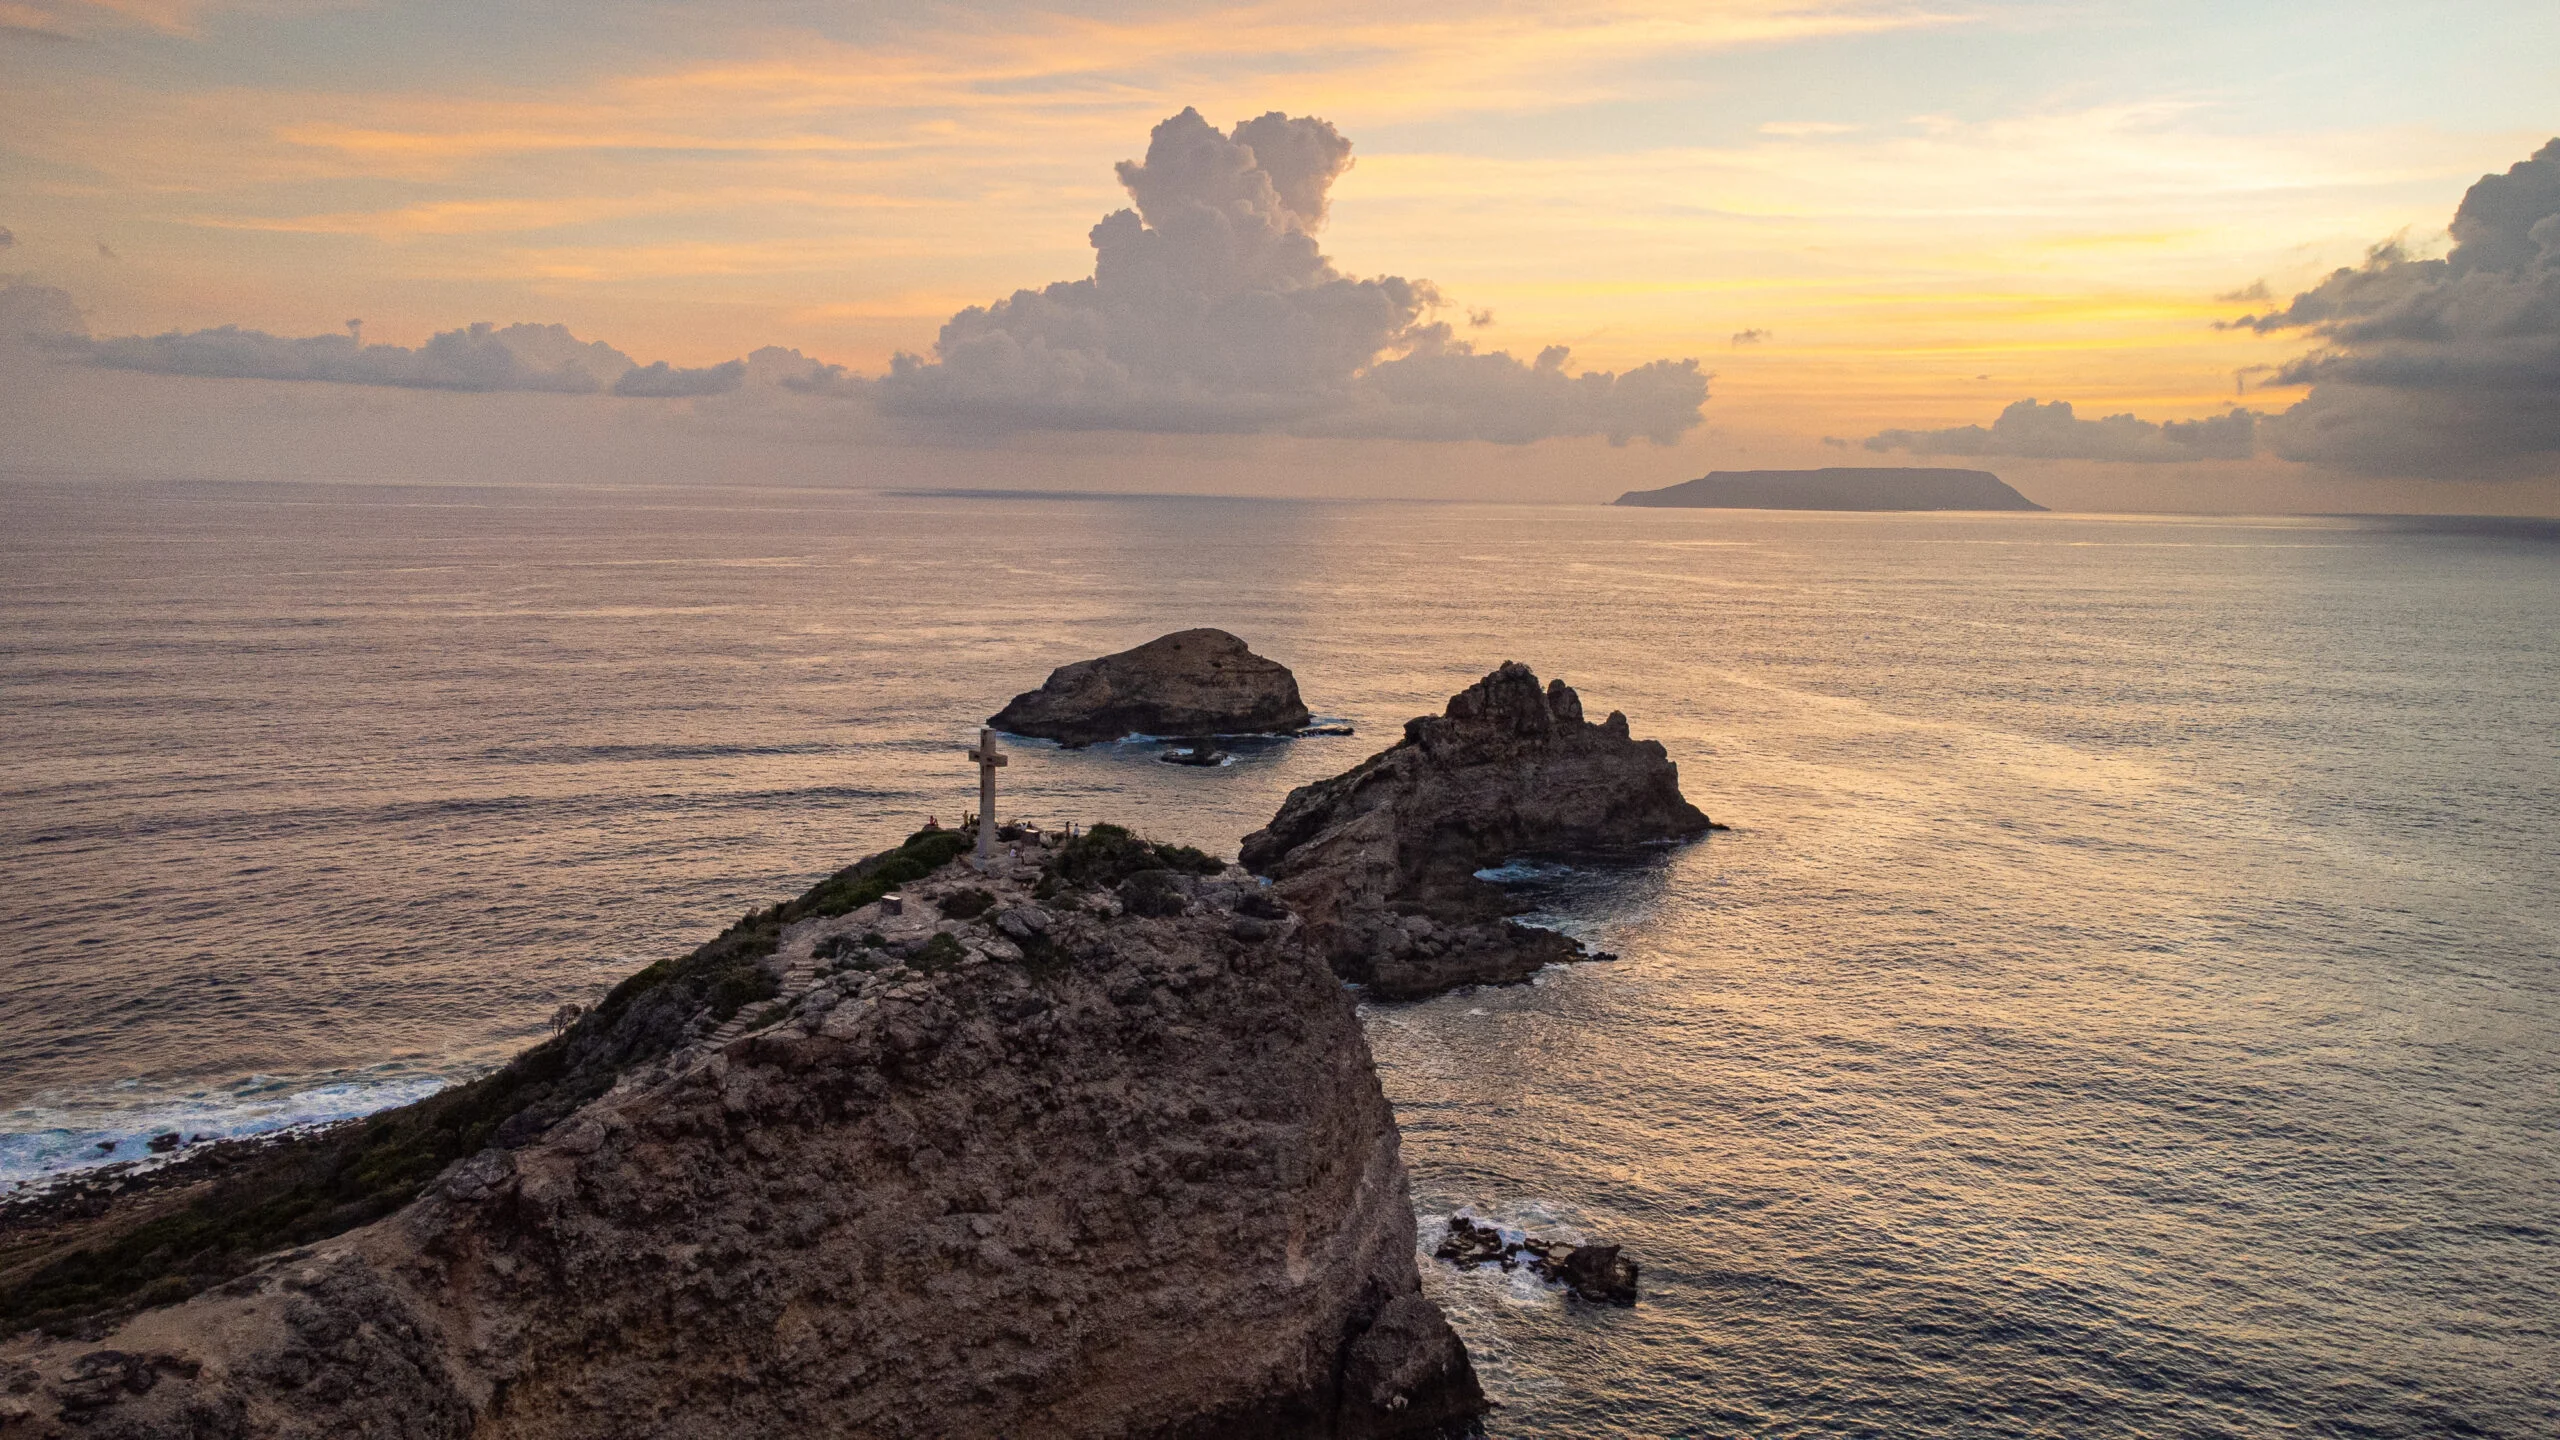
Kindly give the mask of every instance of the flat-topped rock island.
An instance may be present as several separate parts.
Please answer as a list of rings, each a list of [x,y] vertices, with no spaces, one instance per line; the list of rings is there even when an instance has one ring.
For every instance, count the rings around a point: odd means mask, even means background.
[[[1818,469],[1721,471],[1664,488],[1624,493],[1613,503],[1618,506],[1652,508],[1736,508],[1839,511],[2041,511],[2046,508],[2026,498],[1990,472],[1970,469],[1911,467],[1827,467]]]

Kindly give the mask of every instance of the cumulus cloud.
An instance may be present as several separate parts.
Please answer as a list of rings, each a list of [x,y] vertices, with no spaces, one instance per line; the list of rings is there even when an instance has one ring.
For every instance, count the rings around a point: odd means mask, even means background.
[[[2227,414],[2190,421],[2150,422],[2125,412],[2096,419],[2078,419],[2070,401],[2043,403],[2031,398],[2008,405],[1989,428],[1973,425],[1933,430],[1889,429],[1865,440],[1869,451],[1906,450],[1918,455],[2100,460],[2145,463],[2248,458],[2253,452],[2256,425],[2264,416],[2241,407]]]
[[[553,325],[475,325],[438,334],[418,348],[364,343],[360,320],[339,334],[287,338],[242,327],[92,339],[59,291],[9,301],[0,315],[63,359],[134,372],[376,385],[471,392],[530,391],[717,400],[723,414],[764,413],[799,396],[855,402],[844,410],[946,435],[1043,429],[1306,435],[1525,443],[1565,435],[1672,444],[1699,422],[1708,382],[1694,360],[1656,360],[1619,373],[1574,369],[1567,349],[1552,345],[1528,361],[1460,339],[1427,280],[1342,275],[1316,245],[1334,183],[1352,165],[1351,142],[1323,120],[1271,112],[1220,132],[1190,109],[1154,127],[1145,158],[1116,166],[1132,203],[1092,227],[1095,274],[962,311],[944,324],[931,357],[897,354],[887,375],[870,379],[779,346],[702,369],[647,363]],[[1463,312],[1471,329],[1491,325],[1491,311]]]
[[[1736,347],[1765,343],[1773,337],[1771,331],[1758,327],[1751,327],[1735,333],[1730,337],[1731,344]]]
[[[1428,281],[1343,276],[1316,246],[1332,183],[1351,165],[1351,143],[1324,120],[1268,113],[1221,133],[1190,108],[1154,127],[1145,158],[1116,167],[1133,207],[1110,213],[1090,231],[1095,273],[961,311],[943,326],[931,358],[901,353],[872,391],[883,411],[911,422],[966,432],[1038,428],[1382,436],[1522,442],[1561,435],[1605,435],[1615,444],[1640,436],[1666,445],[1699,422],[1707,381],[1693,361],[1656,361],[1622,374],[1570,371],[1560,346],[1525,364],[1503,351],[1480,353],[1432,315],[1442,301]]]
[[[2485,176],[2468,190],[2451,224],[2454,249],[2441,259],[2420,259],[2396,241],[2375,247],[2361,266],[2339,269],[2280,308],[2228,322],[2262,334],[2301,331],[2320,345],[2280,369],[2273,384],[2310,384],[2310,395],[2263,426],[2271,448],[2280,456],[2367,474],[2410,477],[2487,478],[2547,473],[2560,461],[2560,138],[2500,175]]]
[[[2421,258],[2398,238],[2373,246],[2360,266],[2342,267],[2283,305],[2222,322],[2216,328],[2311,338],[2317,347],[2281,365],[2243,367],[2234,373],[2239,389],[2309,385],[2311,393],[2280,413],[2235,409],[2200,421],[2153,423],[2128,414],[2080,421],[2067,403],[2014,403],[1989,427],[1884,431],[1866,440],[1867,448],[1929,454],[2146,461],[2246,458],[2262,447],[2276,456],[2357,474],[2399,478],[2491,479],[2546,475],[2560,469],[2560,138],[2500,175],[2486,175],[2468,190],[2451,223],[2454,248],[2441,259]],[[2272,299],[2262,281],[2219,298],[2238,304]]]

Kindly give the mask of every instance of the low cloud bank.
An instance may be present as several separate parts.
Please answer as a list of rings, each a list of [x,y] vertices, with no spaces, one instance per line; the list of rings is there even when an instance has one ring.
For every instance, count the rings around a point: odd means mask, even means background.
[[[1868,451],[1907,450],[1917,455],[2101,460],[2138,463],[2159,463],[2217,459],[2247,459],[2253,454],[2255,429],[2262,415],[2241,407],[2225,415],[2190,421],[2149,422],[2125,412],[2096,419],[2077,419],[2070,401],[2042,403],[2030,398],[2009,405],[1989,428],[1973,425],[1933,430],[1889,429],[1865,440]]]
[[[315,381],[474,392],[519,391],[590,394],[611,385],[635,368],[630,358],[607,344],[581,342],[562,326],[518,324],[501,328],[484,323],[437,334],[416,349],[384,344],[364,344],[349,334],[290,338],[230,326],[194,332],[87,340],[83,352],[89,363],[108,368],[175,375]]]
[[[327,382],[466,392],[520,391],[579,394],[603,391],[632,396],[699,396],[737,389],[748,368],[743,360],[698,370],[676,369],[662,362],[643,367],[607,343],[581,341],[561,325],[482,323],[440,333],[416,348],[362,342],[352,333],[287,338],[234,326],[153,336],[92,337],[72,297],[60,289],[24,280],[0,283],[0,340],[102,368],[183,376]]]
[[[2417,259],[2396,241],[2375,247],[2361,266],[2341,268],[2281,307],[2240,317],[2220,327],[2271,335],[2301,333],[2318,347],[2278,367],[2265,385],[2310,385],[2309,395],[2278,414],[2238,410],[2201,420],[2154,424],[2127,414],[2079,421],[2065,402],[2012,404],[1991,427],[1883,431],[1864,442],[1870,450],[1908,449],[1920,454],[2005,455],[2146,462],[2246,458],[2259,451],[2364,476],[2422,479],[2503,479],[2548,475],[2560,466],[2560,138],[2500,175],[2486,175],[2467,191],[2450,225],[2455,247],[2442,259]],[[2268,298],[2262,284],[2224,298],[2236,301]]]
[[[1316,246],[1332,183],[1351,165],[1351,143],[1324,120],[1269,113],[1221,133],[1189,108],[1154,127],[1145,159],[1116,167],[1134,207],[1111,212],[1090,231],[1096,273],[962,311],[943,326],[932,358],[901,353],[876,388],[881,409],[909,421],[957,431],[1088,429],[1490,440],[1515,443],[1576,434],[1668,444],[1699,423],[1707,382],[1694,361],[1655,361],[1625,373],[1570,372],[1561,346],[1526,364],[1503,352],[1480,353],[1432,315],[1442,300],[1427,280],[1345,277]]]
[[[612,384],[612,394],[625,397],[685,398],[724,394],[739,389],[749,368],[744,360],[734,360],[714,366],[692,369],[671,367],[665,360],[626,370]]]

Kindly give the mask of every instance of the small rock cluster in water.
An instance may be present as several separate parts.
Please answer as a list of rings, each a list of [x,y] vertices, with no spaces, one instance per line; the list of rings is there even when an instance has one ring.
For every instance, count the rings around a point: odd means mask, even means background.
[[[1543,1280],[1564,1285],[1574,1295],[1589,1302],[1633,1306],[1636,1296],[1638,1265],[1622,1256],[1616,1245],[1576,1245],[1529,1236],[1510,1241],[1500,1228],[1462,1215],[1451,1217],[1448,1234],[1434,1255],[1465,1270],[1496,1263],[1507,1273],[1526,1265]]]

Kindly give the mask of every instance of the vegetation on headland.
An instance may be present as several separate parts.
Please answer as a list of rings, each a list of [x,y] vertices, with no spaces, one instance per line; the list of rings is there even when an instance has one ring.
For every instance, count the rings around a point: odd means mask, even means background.
[[[1062,844],[1048,866],[1040,889],[1051,892],[1061,887],[1109,888],[1133,875],[1150,870],[1206,875],[1219,874],[1226,862],[1193,847],[1152,842],[1117,824],[1098,823]]]
[[[790,902],[750,912],[687,956],[657,962],[624,980],[561,1034],[529,1049],[490,1075],[368,1119],[269,1146],[238,1161],[170,1212],[92,1240],[70,1239],[65,1253],[31,1262],[0,1280],[0,1335],[31,1327],[66,1330],[99,1313],[175,1302],[245,1272],[270,1252],[327,1238],[398,1211],[450,1163],[494,1144],[512,1149],[612,1087],[620,1073],[674,1051],[686,1041],[688,1024],[707,1010],[714,1024],[776,994],[777,982],[761,963],[777,950],[784,928],[797,920],[848,913],[953,861],[973,843],[967,831],[928,829],[897,847],[840,870]]]

